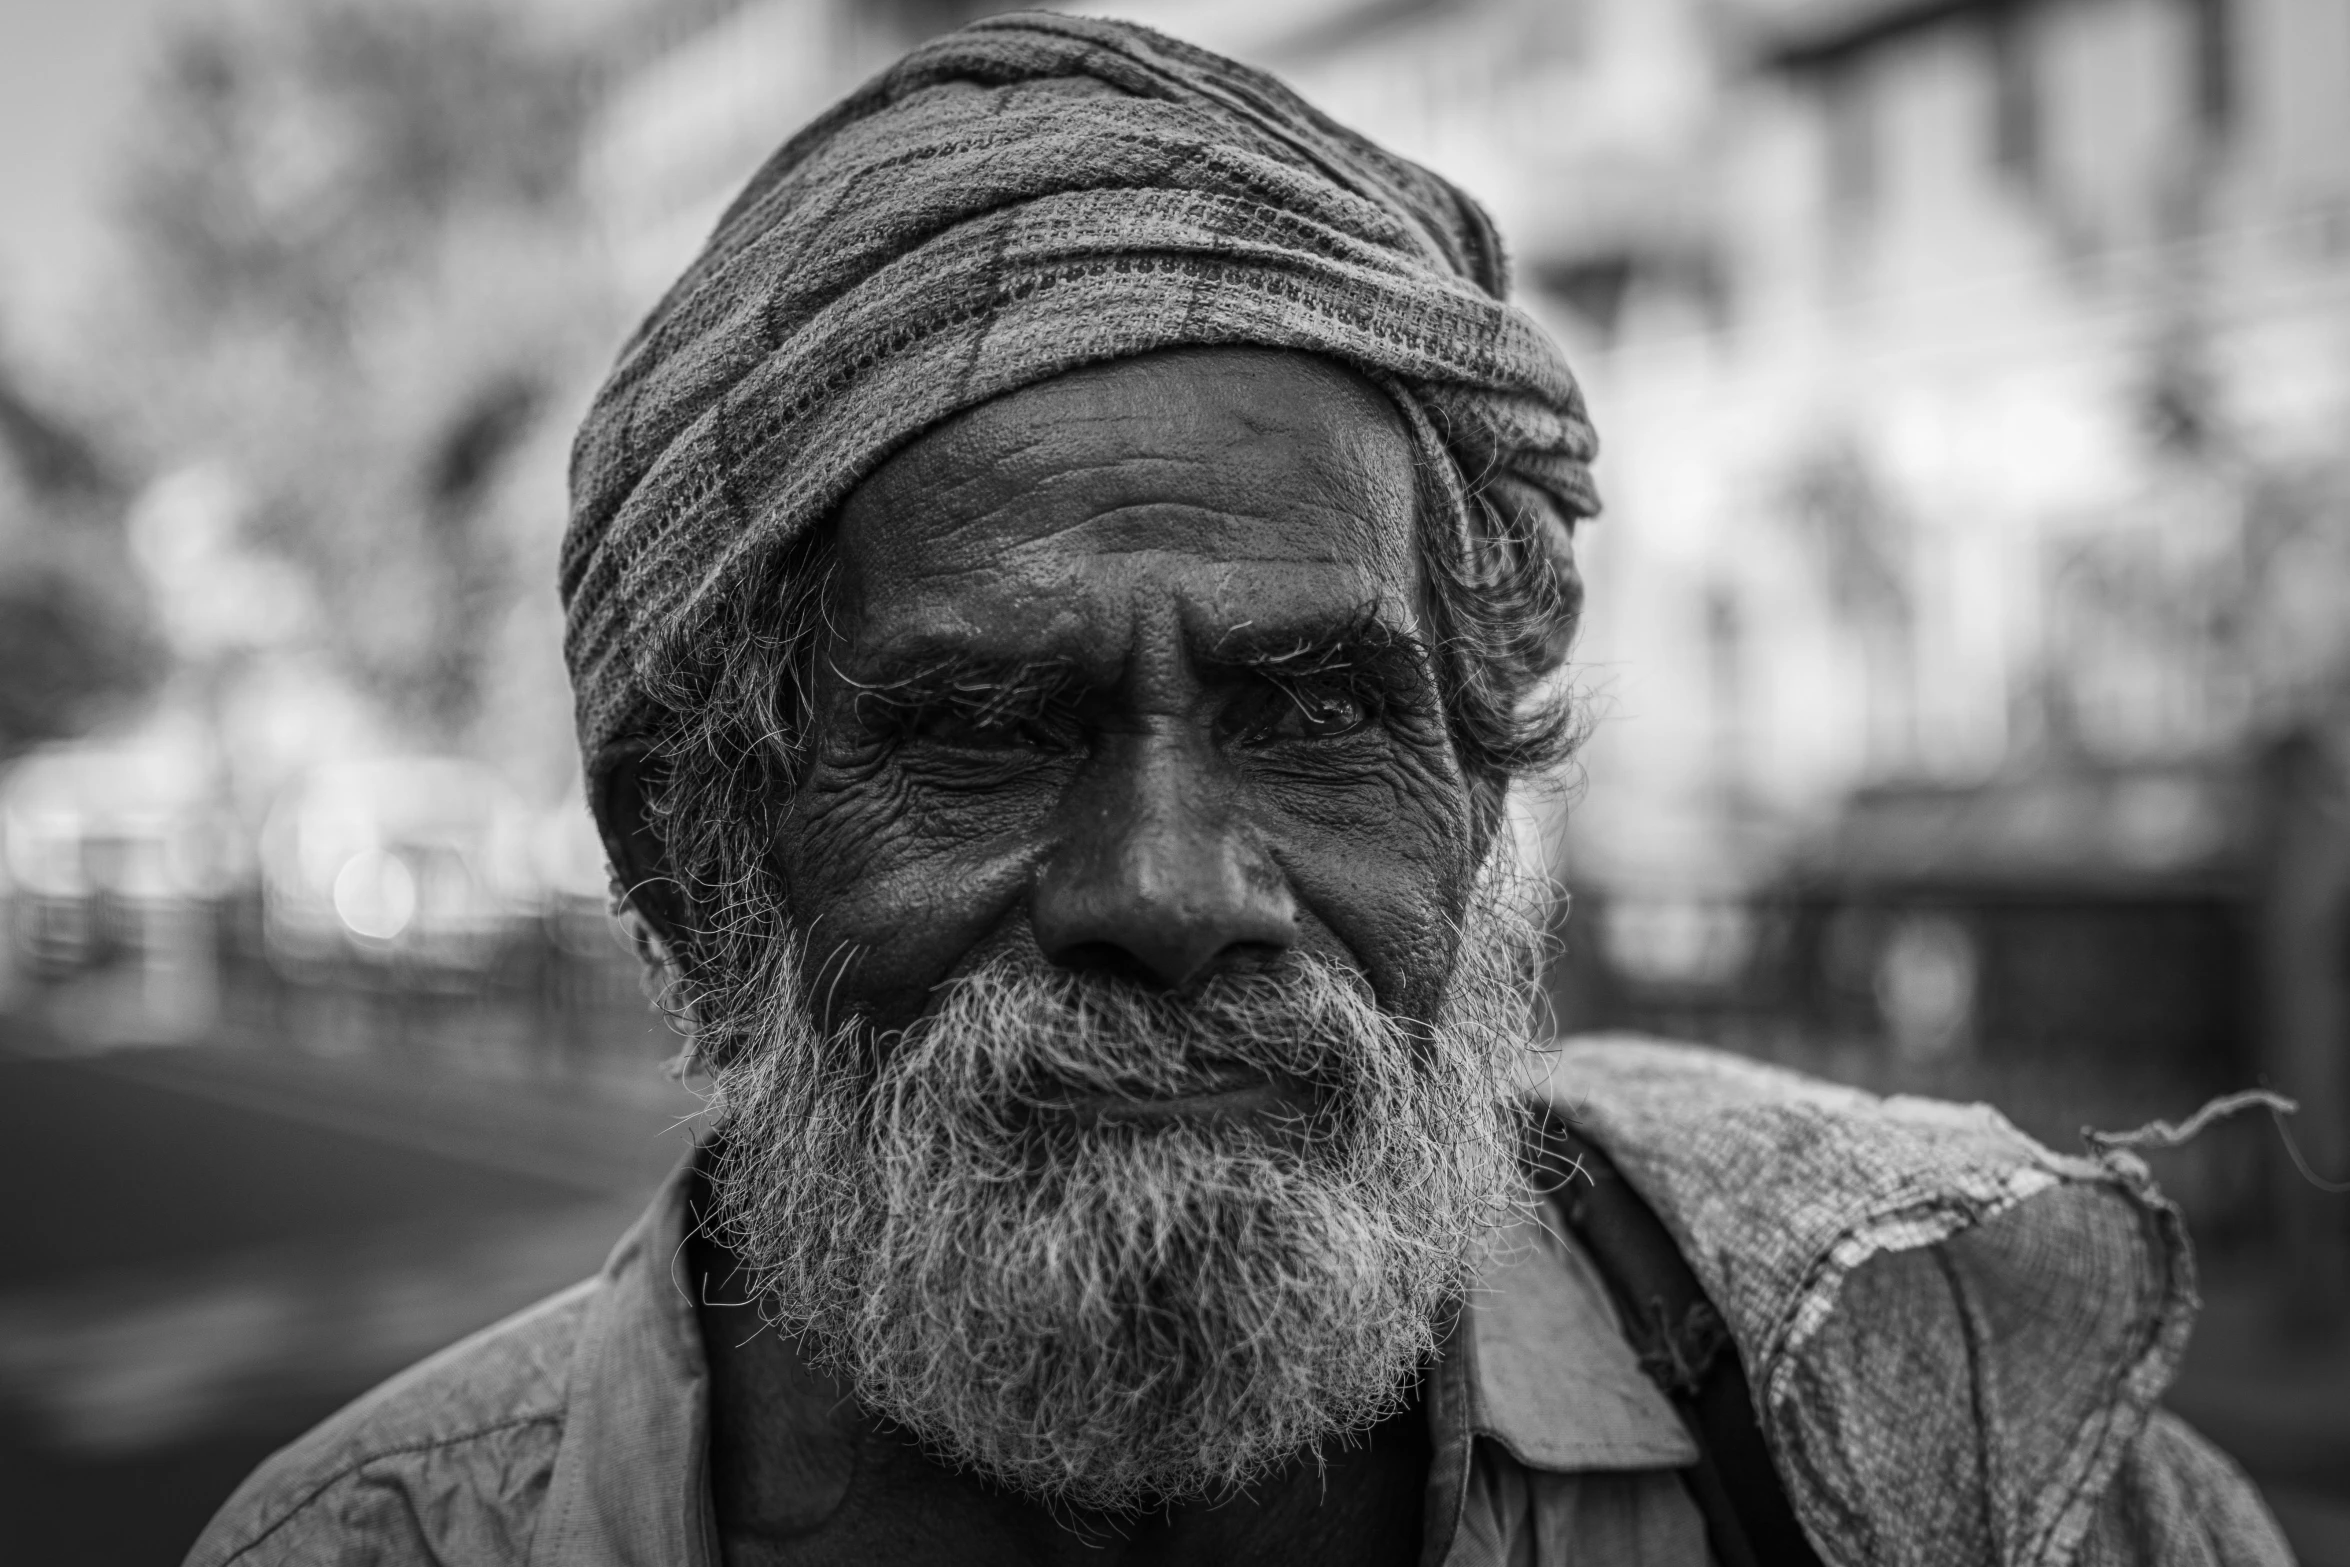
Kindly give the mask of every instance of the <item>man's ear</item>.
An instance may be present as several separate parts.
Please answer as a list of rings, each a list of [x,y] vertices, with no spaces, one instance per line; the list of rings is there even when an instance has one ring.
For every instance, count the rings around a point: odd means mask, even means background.
[[[591,762],[588,772],[588,798],[625,902],[651,925],[656,936],[674,954],[683,952],[681,941],[690,929],[687,899],[673,873],[667,846],[650,806],[663,784],[666,765],[648,740],[634,739],[608,743]]]

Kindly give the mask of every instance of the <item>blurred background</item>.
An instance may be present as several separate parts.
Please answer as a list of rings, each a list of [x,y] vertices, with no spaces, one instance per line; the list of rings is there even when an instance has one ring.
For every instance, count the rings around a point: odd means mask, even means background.
[[[249,1465],[385,1373],[589,1270],[685,1144],[668,1034],[606,912],[605,872],[577,790],[553,585],[568,435],[615,347],[768,149],[907,44],[995,6],[912,0],[8,0],[0,25],[0,1556],[12,1563],[170,1564]],[[2058,1147],[2263,1083],[2299,1099],[2298,1143],[2321,1174],[2350,1171],[2350,0],[1135,0],[1106,7],[1272,68],[1336,115],[1453,176],[1489,203],[1513,245],[1521,298],[1569,347],[1606,440],[1580,676],[1599,726],[1573,778],[1528,809],[1528,834],[1575,900],[1554,987],[1565,1027],[1658,1029],[1879,1087],[1987,1098]],[[2246,1117],[2150,1160],[2197,1227],[2210,1306],[2174,1401],[2253,1469],[2308,1563],[2350,1564],[2350,1208],[2298,1178],[2266,1120]]]

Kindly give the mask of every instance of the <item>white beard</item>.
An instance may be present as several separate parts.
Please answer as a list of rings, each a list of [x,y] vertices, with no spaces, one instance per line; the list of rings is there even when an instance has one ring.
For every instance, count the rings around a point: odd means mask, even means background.
[[[954,1461],[1048,1503],[1115,1511],[1228,1492],[1330,1439],[1366,1429],[1401,1407],[1503,1206],[1512,1199],[1516,1130],[1503,1080],[1525,1037],[1526,923],[1490,890],[1478,897],[1439,1019],[1427,1026],[1384,1014],[1352,970],[1292,953],[1272,974],[1220,978],[1181,999],[1039,965],[997,959],[952,983],[935,1009],[898,1036],[815,1029],[789,960],[774,965],[765,1039],[718,1068],[712,1105],[724,1140],[715,1185],[723,1236],[745,1262],[769,1318],[854,1387],[863,1402]],[[1317,1108],[1290,1120],[1080,1120],[1064,1108],[1072,1095],[1162,1096],[1199,1091],[1234,1068],[1308,1086]]]

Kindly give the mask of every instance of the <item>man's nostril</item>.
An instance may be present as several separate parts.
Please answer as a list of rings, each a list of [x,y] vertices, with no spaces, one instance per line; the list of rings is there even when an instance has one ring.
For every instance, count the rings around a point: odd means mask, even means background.
[[[1247,940],[1230,942],[1206,954],[1173,947],[1137,949],[1113,940],[1093,940],[1073,943],[1046,952],[1049,959],[1061,968],[1128,981],[1148,989],[1177,990],[1220,974],[1258,974],[1272,969],[1287,949],[1282,943]]]
[[[1074,971],[1120,979],[1153,989],[1168,987],[1172,982],[1149,963],[1116,942],[1096,940],[1073,943],[1047,954],[1056,965]]]
[[[1265,941],[1237,941],[1227,945],[1216,957],[1211,967],[1214,972],[1248,974],[1262,973],[1276,966],[1288,948],[1285,944]]]

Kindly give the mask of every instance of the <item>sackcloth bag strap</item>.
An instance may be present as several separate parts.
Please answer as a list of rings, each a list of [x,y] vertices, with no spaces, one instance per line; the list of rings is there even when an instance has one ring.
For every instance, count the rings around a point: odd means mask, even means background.
[[[1596,1145],[1576,1132],[1554,1107],[1537,1103],[1526,1150],[1541,1186],[1591,1258],[1615,1301],[1642,1367],[1667,1395],[1697,1443],[1700,1460],[1685,1478],[1706,1524],[1710,1547],[1721,1567],[1821,1567],[1820,1559],[1796,1520],[1755,1415],[1745,1368],[1724,1323],[1660,1219]]]

